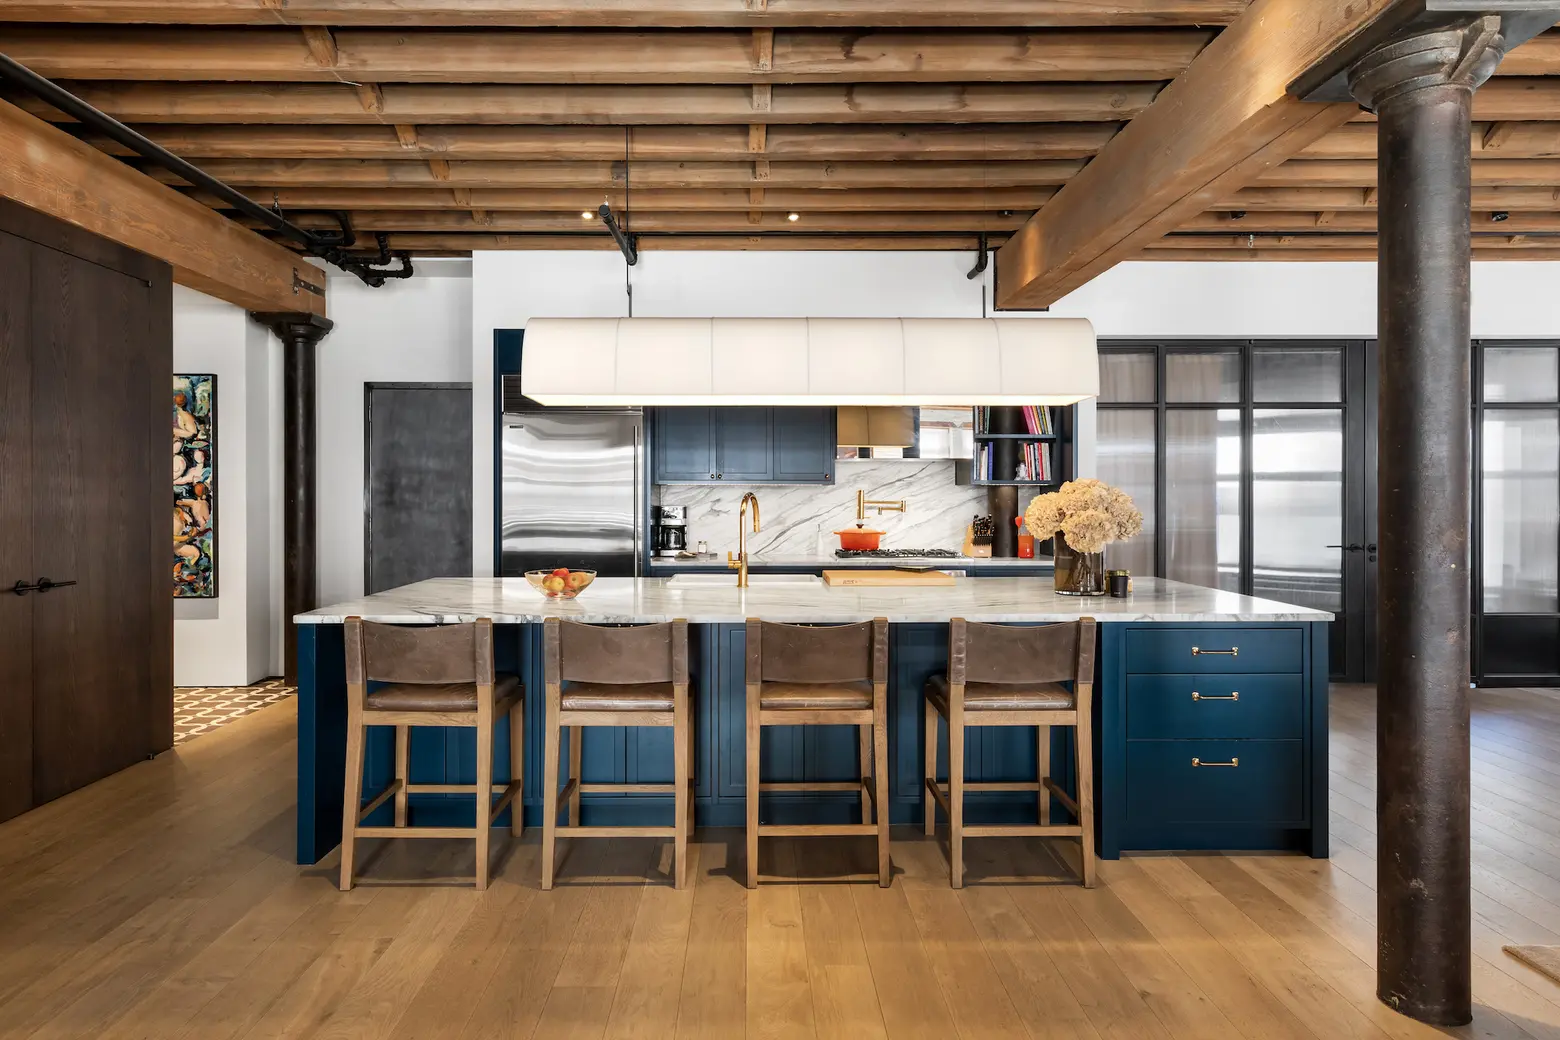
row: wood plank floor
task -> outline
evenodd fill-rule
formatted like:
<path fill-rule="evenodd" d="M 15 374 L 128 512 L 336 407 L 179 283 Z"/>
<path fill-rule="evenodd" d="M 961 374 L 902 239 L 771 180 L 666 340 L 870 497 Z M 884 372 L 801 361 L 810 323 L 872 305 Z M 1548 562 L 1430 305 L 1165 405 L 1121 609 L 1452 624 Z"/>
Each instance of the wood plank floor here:
<path fill-rule="evenodd" d="M 0 828 L 0 1037 L 190 1040 L 606 1037 L 1251 1038 L 1257 1040 L 1437 1037 L 1560 1038 L 1560 988 L 1502 954 L 1502 942 L 1560 943 L 1560 693 L 1530 690 L 1477 691 L 1473 736 L 1475 1024 L 1443 1033 L 1398 1017 L 1374 1000 L 1374 718 L 1369 688 L 1337 687 L 1333 698 L 1333 860 L 1278 856 L 1138 856 L 1103 865 L 1100 889 L 1077 889 L 1051 853 L 1030 843 L 994 839 L 970 843 L 971 887 L 949 890 L 941 848 L 910 830 L 895 831 L 895 887 L 815 880 L 873 869 L 870 846 L 843 840 L 765 841 L 763 872 L 813 880 L 741 888 L 738 832 L 701 833 L 688 890 L 667 887 L 668 848 L 650 840 L 580 842 L 568 853 L 556 892 L 537 891 L 537 845 L 494 838 L 504 857 L 488 893 L 425 882 L 471 869 L 469 842 L 369 843 L 365 865 L 370 881 L 347 895 L 332 887 L 332 864 L 302 871 L 291 864 L 294 701 L 279 703 Z"/>

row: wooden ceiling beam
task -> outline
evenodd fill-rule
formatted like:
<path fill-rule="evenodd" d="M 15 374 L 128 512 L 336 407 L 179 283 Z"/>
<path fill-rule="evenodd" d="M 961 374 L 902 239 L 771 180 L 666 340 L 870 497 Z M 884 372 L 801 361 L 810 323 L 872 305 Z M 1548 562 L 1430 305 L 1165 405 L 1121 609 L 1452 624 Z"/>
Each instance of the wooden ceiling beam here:
<path fill-rule="evenodd" d="M 605 198 L 618 213 L 665 212 L 744 210 L 754 207 L 782 212 L 855 211 L 1013 211 L 1026 216 L 1054 196 L 1053 188 L 877 190 L 734 189 L 643 190 L 636 184 L 629 200 L 620 186 L 604 190 L 585 188 L 539 190 L 407 188 L 256 188 L 251 191 L 269 204 L 273 199 L 286 210 L 305 209 L 356 210 L 423 209 L 471 209 L 564 213 L 574 216 L 598 206 Z M 189 196 L 218 209 L 225 205 L 215 197 L 192 191 Z M 755 203 L 753 193 L 762 193 Z"/>
<path fill-rule="evenodd" d="M 741 0 L 455 0 L 101 0 L 7 0 L 5 19 L 20 22 L 73 23 L 93 22 L 271 26 L 276 24 L 349 26 L 634 27 L 645 28 L 863 26 L 869 27 L 1018 28 L 1221 25 L 1239 15 L 1247 0 L 899 0 L 771 0 L 762 6 Z"/>
<path fill-rule="evenodd" d="M 1287 211 L 1342 211 L 1375 208 L 1373 188 L 1307 188 L 1249 187 L 1207 204 L 1207 209 L 1226 211 L 1246 210 Z M 1476 210 L 1529 211 L 1560 211 L 1560 187 L 1495 187 L 1473 187 L 1471 205 Z"/>
<path fill-rule="evenodd" d="M 1247 233 L 1324 231 L 1335 232 L 1376 231 L 1377 219 L 1375 210 L 1348 211 L 1247 211 L 1242 217 L 1235 217 L 1228 211 L 1208 211 L 1183 225 L 1176 231 L 1225 231 L 1235 234 Z M 1510 212 L 1500 221 L 1494 221 L 1492 211 L 1476 210 L 1470 213 L 1470 226 L 1478 231 L 1502 231 L 1510 233 L 1560 232 L 1560 212 Z"/>
<path fill-rule="evenodd" d="M 753 104 L 754 86 L 542 86 L 427 84 L 348 85 L 344 84 L 116 83 L 71 82 L 61 84 L 90 104 L 131 124 L 361 124 L 610 125 L 807 124 L 1111 122 L 1131 119 L 1150 104 L 1160 88 L 1154 83 L 783 85 L 772 87 L 772 102 L 760 111 Z M 39 101 L 19 97 L 16 104 L 44 118 L 64 118 Z M 1525 108 L 1551 100 L 1560 105 L 1559 81 L 1550 94 L 1537 91 L 1522 100 Z M 1541 118 L 1505 115 L 1484 118 Z"/>
<path fill-rule="evenodd" d="M 1377 181 L 1377 163 L 1373 160 L 1330 160 L 1296 159 L 1269 170 L 1251 182 L 1255 187 L 1362 187 L 1375 185 Z M 1560 184 L 1560 159 L 1503 159 L 1477 158 L 1472 163 L 1472 185 L 1477 186 L 1539 186 Z"/>
<path fill-rule="evenodd" d="M 7 103 L 0 102 L 0 195 L 171 264 L 176 282 L 252 310 L 325 314 L 324 273 L 292 253 Z M 318 295 L 298 287 L 299 280 L 320 290 Z"/>
<path fill-rule="evenodd" d="M 769 176 L 758 178 L 751 162 L 707 163 L 638 162 L 631 167 L 633 189 L 747 188 L 758 182 L 768 188 L 1029 188 L 1061 184 L 1084 167 L 1079 161 L 1048 160 L 1031 162 L 900 163 L 878 162 L 771 162 Z M 474 188 L 586 188 L 596 191 L 623 186 L 623 165 L 610 162 L 554 162 L 450 161 L 437 157 L 428 161 L 326 160 L 215 160 L 201 164 L 208 173 L 233 185 L 317 188 L 451 186 Z M 183 183 L 164 171 L 150 169 L 148 174 L 167 183 Z M 441 164 L 436 174 L 430 163 Z"/>
<path fill-rule="evenodd" d="M 410 32 L 389 30 L 265 29 L 11 27 L 4 34 L 5 53 L 39 74 L 54 79 L 303 82 L 660 84 L 689 83 L 1160 81 L 1178 76 L 1213 36 L 1208 30 L 1188 29 L 1008 33 L 755 31 L 643 32 L 520 30 Z"/>
<path fill-rule="evenodd" d="M 881 161 L 886 160 L 983 160 L 1000 161 L 1086 158 L 1096 153 L 1116 132 L 1116 123 L 814 127 L 771 126 L 760 123 L 741 127 L 640 127 L 630 135 L 630 157 L 637 161 L 737 161 L 753 155 L 755 141 L 761 141 L 759 151 L 771 160 Z M 176 154 L 194 160 L 221 158 L 254 159 L 295 158 L 338 159 L 406 158 L 408 151 L 469 160 L 610 161 L 623 157 L 624 136 L 619 128 L 442 126 L 397 124 L 393 130 L 378 126 L 312 127 L 140 125 L 137 129 Z M 133 152 L 105 138 L 89 136 L 88 141 L 111 154 L 129 157 Z"/>
<path fill-rule="evenodd" d="M 1005 217 L 997 213 L 967 212 L 942 213 L 848 212 L 818 212 L 802 214 L 797 222 L 788 221 L 786 212 L 763 211 L 757 224 L 751 221 L 745 205 L 741 211 L 689 212 L 635 211 L 631 224 L 633 232 L 744 232 L 757 228 L 792 233 L 823 232 L 1011 232 L 1024 223 L 1024 213 Z M 453 209 L 418 211 L 392 210 L 360 210 L 349 213 L 354 227 L 361 231 L 412 232 L 427 231 L 578 232 L 583 222 L 578 213 L 536 213 L 488 211 L 480 222 L 467 211 Z M 336 227 L 328 216 L 300 214 L 294 218 L 303 226 Z"/>
<path fill-rule="evenodd" d="M 648 235 L 638 239 L 638 248 L 642 251 L 690 251 L 885 250 L 903 251 L 912 250 L 974 252 L 978 246 L 978 234 L 916 234 L 906 233 L 871 235 L 786 233 L 782 234 L 758 234 L 744 228 L 744 233 L 725 235 L 690 233 L 664 236 Z M 389 234 L 389 247 L 398 250 L 407 250 L 419 256 L 462 255 L 485 250 L 588 250 L 616 251 L 618 247 L 607 234 L 591 235 L 460 233 L 440 232 Z M 1005 233 L 986 233 L 988 246 L 998 246 L 1008 238 Z"/>
<path fill-rule="evenodd" d="M 1392 6 L 1393 0 L 1362 0 L 1349 4 L 1317 4 L 1312 0 L 1256 0 L 1243 15 L 1225 29 L 1143 114 L 1132 121 L 998 253 L 999 307 L 1044 307 L 1148 246 L 1219 199 L 1225 198 L 1351 119 L 1359 107 L 1352 104 L 1308 104 L 1288 95 L 1287 84 L 1365 29 Z"/>

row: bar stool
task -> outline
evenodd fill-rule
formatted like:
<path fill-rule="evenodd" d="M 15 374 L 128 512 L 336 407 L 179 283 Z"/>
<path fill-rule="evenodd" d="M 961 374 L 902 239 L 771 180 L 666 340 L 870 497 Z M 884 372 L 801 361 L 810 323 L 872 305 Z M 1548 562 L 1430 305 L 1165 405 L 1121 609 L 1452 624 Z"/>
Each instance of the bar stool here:
<path fill-rule="evenodd" d="M 474 837 L 476 850 L 475 888 L 483 891 L 488 885 L 491 824 L 506 806 L 513 804 L 511 834 L 522 835 L 523 721 L 524 689 L 517 675 L 495 675 L 492 650 L 493 632 L 490 619 L 427 629 L 365 622 L 359 616 L 345 619 L 346 676 L 348 695 L 346 772 L 343 811 L 340 889 L 352 888 L 355 844 L 358 837 L 435 838 Z M 412 726 L 454 726 L 476 728 L 476 783 L 471 785 L 417 785 L 409 783 L 409 739 Z M 474 827 L 408 827 L 408 794 L 472 792 L 477 801 Z M 388 786 L 363 806 L 362 795 L 366 729 L 378 725 L 395 726 L 395 775 Z M 510 783 L 493 783 L 495 719 L 507 713 L 510 727 Z M 360 822 L 394 796 L 394 826 L 365 828 Z M 368 683 L 383 683 L 370 691 Z"/>
<path fill-rule="evenodd" d="M 813 627 L 748 620 L 746 626 L 746 802 L 747 888 L 758 884 L 758 841 L 761 836 L 877 835 L 879 885 L 890 887 L 887 725 L 888 629 L 886 618 L 872 621 L 848 625 Z M 856 725 L 859 741 L 858 780 L 834 783 L 810 782 L 760 783 L 760 739 L 762 726 Z M 759 798 L 764 791 L 860 791 L 861 823 L 855 824 L 760 825 Z"/>
<path fill-rule="evenodd" d="M 569 837 L 671 837 L 674 843 L 673 886 L 681 890 L 686 884 L 687 844 L 693 828 L 693 728 L 689 687 L 687 621 L 678 619 L 668 623 L 627 627 L 598 626 L 547 618 L 544 625 L 546 699 L 543 836 L 541 888 L 550 891 L 554 881 L 556 840 L 560 832 Z M 674 759 L 672 784 L 583 783 L 581 773 L 583 728 L 589 726 L 664 726 L 673 728 Z M 613 791 L 674 794 L 674 820 L 672 826 L 580 826 L 580 794 Z M 561 793 L 558 780 L 562 728 L 570 727 L 570 775 Z M 560 802 L 568 803 L 569 826 L 558 827 Z"/>
<path fill-rule="evenodd" d="M 1002 836 L 1076 837 L 1080 839 L 1083 887 L 1095 886 L 1093 766 L 1092 757 L 1092 686 L 1096 633 L 1095 619 L 1086 617 L 1074 622 L 1033 628 L 971 623 L 957 617 L 950 622 L 948 673 L 931 675 L 925 683 L 925 834 L 934 835 L 935 807 L 940 805 L 950 820 L 950 880 L 953 888 L 963 887 L 963 841 L 965 837 Z M 965 729 L 969 726 L 1035 726 L 1039 729 L 1037 780 L 1031 783 L 967 783 L 964 778 Z M 963 794 L 968 791 L 1038 791 L 1039 824 L 965 826 Z M 1056 725 L 1075 727 L 1077 799 L 1070 796 L 1050 778 L 1049 727 Z M 947 720 L 949 735 L 949 781 L 946 788 L 935 780 L 939 716 Z M 1077 818 L 1077 824 L 1051 825 L 1048 805 L 1053 794 Z M 1060 684 L 1071 681 L 1071 691 Z"/>

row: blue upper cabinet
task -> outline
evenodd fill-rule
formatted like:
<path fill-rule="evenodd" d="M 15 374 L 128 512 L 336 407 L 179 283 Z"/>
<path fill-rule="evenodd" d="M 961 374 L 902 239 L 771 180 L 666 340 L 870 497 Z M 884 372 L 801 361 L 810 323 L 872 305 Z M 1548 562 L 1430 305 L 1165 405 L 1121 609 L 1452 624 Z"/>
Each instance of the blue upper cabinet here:
<path fill-rule="evenodd" d="M 655 410 L 654 429 L 654 468 L 656 482 L 708 482 L 716 479 L 716 457 L 712 408 L 688 408 L 663 408 Z"/>
<path fill-rule="evenodd" d="M 833 408 L 784 408 L 738 407 L 715 408 L 673 407 L 652 410 L 654 483 L 833 483 L 835 450 L 835 421 Z"/>
<path fill-rule="evenodd" d="M 716 461 L 716 480 L 745 482 L 768 482 L 774 479 L 772 417 L 771 408 L 727 408 L 712 408 Z"/>
<path fill-rule="evenodd" d="M 789 483 L 832 483 L 836 449 L 836 414 L 834 408 L 800 407 L 778 407 L 773 409 L 773 460 L 775 481 Z"/>

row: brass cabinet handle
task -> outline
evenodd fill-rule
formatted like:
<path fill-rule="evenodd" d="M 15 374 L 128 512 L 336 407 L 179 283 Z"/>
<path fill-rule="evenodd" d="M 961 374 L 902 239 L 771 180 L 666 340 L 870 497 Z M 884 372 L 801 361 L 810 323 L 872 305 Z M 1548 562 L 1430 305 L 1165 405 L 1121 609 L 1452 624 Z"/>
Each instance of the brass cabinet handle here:
<path fill-rule="evenodd" d="M 1192 757 L 1192 767 L 1238 767 L 1239 763 L 1238 757 L 1233 758 L 1227 762 L 1206 762 L 1197 757 Z"/>
<path fill-rule="evenodd" d="M 1235 691 L 1231 694 L 1227 696 L 1223 696 L 1203 695 L 1194 690 L 1191 695 L 1192 700 L 1197 701 L 1238 701 L 1240 696 L 1239 692 Z"/>
<path fill-rule="evenodd" d="M 1206 655 L 1222 655 L 1235 657 L 1238 656 L 1238 646 L 1227 650 L 1205 650 L 1193 645 L 1191 652 L 1193 656 Z"/>

